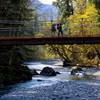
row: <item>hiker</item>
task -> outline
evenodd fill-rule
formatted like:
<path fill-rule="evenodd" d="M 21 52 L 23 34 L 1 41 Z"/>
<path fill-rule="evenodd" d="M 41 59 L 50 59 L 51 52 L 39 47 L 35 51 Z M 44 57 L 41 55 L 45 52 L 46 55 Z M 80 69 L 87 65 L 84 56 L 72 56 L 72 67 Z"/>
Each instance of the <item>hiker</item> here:
<path fill-rule="evenodd" d="M 58 38 L 60 35 L 63 36 L 62 24 L 60 23 L 58 23 L 57 26 L 58 34 Z"/>
<path fill-rule="evenodd" d="M 52 24 L 51 27 L 51 34 L 52 32 L 54 36 L 56 32 L 56 24 Z"/>

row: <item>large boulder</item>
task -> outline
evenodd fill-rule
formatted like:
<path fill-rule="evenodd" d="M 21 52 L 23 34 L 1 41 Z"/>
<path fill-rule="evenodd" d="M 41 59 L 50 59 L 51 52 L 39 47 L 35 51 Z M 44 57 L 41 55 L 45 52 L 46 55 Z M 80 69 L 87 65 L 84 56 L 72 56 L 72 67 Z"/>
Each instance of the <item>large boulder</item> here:
<path fill-rule="evenodd" d="M 40 75 L 49 76 L 56 76 L 56 73 L 53 68 L 47 67 L 43 68 L 43 69 L 40 73 Z"/>
<path fill-rule="evenodd" d="M 20 82 L 30 80 L 32 79 L 32 74 L 30 70 L 27 66 L 19 65 L 15 65 L 11 66 L 0 66 L 0 88 L 3 84 L 4 86 L 7 85 L 14 84 Z"/>

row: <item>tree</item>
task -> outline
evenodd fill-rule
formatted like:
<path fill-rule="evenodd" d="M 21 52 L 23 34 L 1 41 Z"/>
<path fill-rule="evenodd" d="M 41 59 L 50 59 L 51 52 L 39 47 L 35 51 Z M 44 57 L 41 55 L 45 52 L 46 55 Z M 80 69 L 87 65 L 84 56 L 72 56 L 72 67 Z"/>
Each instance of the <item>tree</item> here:
<path fill-rule="evenodd" d="M 5 30 L 1 30 L 1 36 L 3 32 L 4 34 L 2 35 L 6 34 L 4 35 L 20 35 L 32 32 L 33 28 L 31 27 L 33 27 L 31 23 L 27 22 L 30 21 L 34 20 L 35 12 L 35 11 L 31 6 L 31 1 L 29 0 L 15 0 L 17 1 L 13 0 L 9 0 L 3 1 L 5 0 L 0 0 L 0 24 L 1 22 L 0 27 L 2 29 L 3 29 Z M 30 27 L 29 26 L 28 28 L 29 24 L 31 24 Z"/>
<path fill-rule="evenodd" d="M 99 23 L 100 21 L 100 0 L 89 0 L 90 3 L 94 3 L 98 11 L 99 19 Z"/>
<path fill-rule="evenodd" d="M 72 33 L 72 35 L 78 35 L 76 36 L 80 35 L 82 36 L 89 35 L 94 35 L 98 33 L 99 33 L 99 28 L 97 27 L 98 25 L 98 12 L 93 3 L 90 3 L 85 0 L 84 1 L 82 0 L 77 0 L 76 2 L 76 6 L 74 10 L 74 14 L 72 15 L 68 18 L 69 22 L 69 29 L 72 31 L 69 33 Z M 79 59 L 81 59 L 81 63 L 84 62 L 82 63 L 87 63 L 88 65 L 91 64 L 93 65 L 94 64 L 92 63 L 98 64 L 99 61 L 98 61 L 95 63 L 94 59 L 95 60 L 97 58 L 99 58 L 99 54 L 98 49 L 97 50 L 94 46 L 88 45 L 84 46 L 86 45 L 80 46 L 76 45 L 75 47 L 74 45 L 74 48 L 78 47 L 80 49 L 77 49 L 81 52 L 82 52 L 78 58 Z M 97 48 L 99 47 L 98 45 Z M 73 46 L 72 47 L 73 49 Z M 75 58 L 75 55 L 74 56 Z"/>
<path fill-rule="evenodd" d="M 58 7 L 59 11 L 59 16 L 58 17 L 62 20 L 64 20 L 64 18 L 68 17 L 73 14 L 73 1 L 75 0 L 56 0 L 58 1 L 54 2 L 54 6 L 55 5 Z"/>
<path fill-rule="evenodd" d="M 68 26 L 71 34 L 68 35 L 78 35 L 76 36 L 83 35 L 90 35 L 97 34 L 99 32 L 98 27 L 96 27 L 98 23 L 98 13 L 97 9 L 96 9 L 94 4 L 92 3 L 87 2 L 87 0 L 75 0 L 74 4 L 75 4 L 73 12 L 73 15 L 68 16 L 64 17 L 66 22 L 68 22 Z M 99 61 L 95 62 L 95 59 L 99 58 L 100 54 L 99 49 L 100 47 L 96 45 L 95 48 L 93 44 L 92 46 L 90 45 L 66 45 L 60 46 L 56 45 L 58 46 L 51 46 L 50 49 L 53 53 L 58 55 L 68 63 L 70 63 L 68 62 L 76 64 L 78 63 L 87 65 L 91 65 L 95 64 L 95 65 L 99 63 Z M 60 5 L 61 7 L 59 7 L 60 11 L 62 10 L 62 6 Z M 60 0 L 59 1 L 60 3 Z"/>
<path fill-rule="evenodd" d="M 72 15 L 68 18 L 69 22 L 69 27 L 71 31 L 72 35 L 74 32 L 74 35 L 86 35 L 97 34 L 97 31 L 100 31 L 96 29 L 98 29 L 96 26 L 96 25 L 98 21 L 98 13 L 97 9 L 96 9 L 94 4 L 87 3 L 86 0 L 82 1 L 84 0 L 77 0 L 75 9 L 74 10 L 74 14 Z"/>
<path fill-rule="evenodd" d="M 0 34 L 0 35 L 4 36 L 8 36 L 9 35 L 14 36 L 29 35 L 31 34 L 32 36 L 33 29 L 34 27 L 33 26 L 35 19 L 36 15 L 35 14 L 36 12 L 34 8 L 32 8 L 31 4 L 31 0 L 0 0 L 0 29 L 4 28 L 3 33 L 1 29 Z M 32 55 L 35 50 L 36 49 L 32 47 L 22 46 L 11 46 L 9 47 L 5 46 L 0 48 L 0 62 L 1 62 L 0 64 L 7 64 L 9 65 L 16 64 L 20 63 L 25 60 L 28 59 L 32 58 Z M 5 30 L 7 29 L 9 28 L 9 30 Z M 27 55 L 31 55 L 30 57 Z M 9 31 L 10 30 L 12 31 Z"/>

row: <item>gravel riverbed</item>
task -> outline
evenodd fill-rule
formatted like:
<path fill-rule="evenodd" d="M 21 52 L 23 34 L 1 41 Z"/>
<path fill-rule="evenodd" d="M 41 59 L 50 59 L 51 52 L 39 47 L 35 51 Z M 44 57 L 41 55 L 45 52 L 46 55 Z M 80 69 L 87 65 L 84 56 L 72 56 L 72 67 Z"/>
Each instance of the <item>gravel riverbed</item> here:
<path fill-rule="evenodd" d="M 46 86 L 35 87 L 27 89 L 24 89 L 12 92 L 13 93 L 5 94 L 4 96 L 0 97 L 0 100 L 100 100 L 100 81 L 89 81 L 77 80 L 79 81 L 73 80 L 69 80 L 71 81 L 59 81 L 54 83 L 54 84 Z"/>

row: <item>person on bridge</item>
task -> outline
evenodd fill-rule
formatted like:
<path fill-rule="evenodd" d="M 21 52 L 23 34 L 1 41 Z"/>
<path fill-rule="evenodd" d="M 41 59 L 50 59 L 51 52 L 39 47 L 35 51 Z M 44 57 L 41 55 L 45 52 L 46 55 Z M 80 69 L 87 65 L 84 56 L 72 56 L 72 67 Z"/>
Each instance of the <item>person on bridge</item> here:
<path fill-rule="evenodd" d="M 52 24 L 51 27 L 51 34 L 52 32 L 54 36 L 56 32 L 56 24 Z"/>
<path fill-rule="evenodd" d="M 60 35 L 63 36 L 62 24 L 63 23 L 58 23 L 57 26 L 58 34 L 58 38 Z"/>

